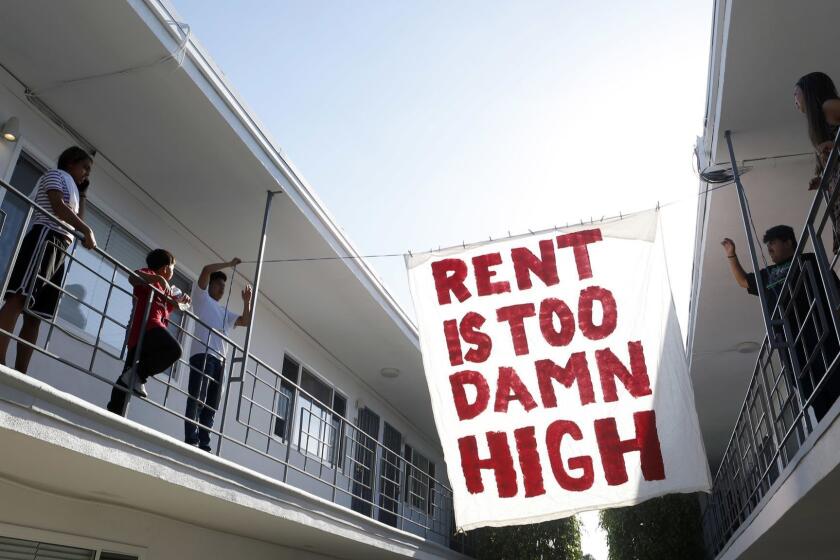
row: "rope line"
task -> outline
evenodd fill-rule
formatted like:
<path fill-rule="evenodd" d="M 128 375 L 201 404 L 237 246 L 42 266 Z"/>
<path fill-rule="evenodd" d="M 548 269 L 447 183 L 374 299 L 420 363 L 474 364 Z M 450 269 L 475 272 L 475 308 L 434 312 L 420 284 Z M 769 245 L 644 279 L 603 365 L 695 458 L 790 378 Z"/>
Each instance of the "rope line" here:
<path fill-rule="evenodd" d="M 428 251 L 408 251 L 400 253 L 381 253 L 361 255 L 308 257 L 298 257 L 267 259 L 262 260 L 264 264 L 277 263 L 310 262 L 382 258 L 401 258 L 418 254 L 425 254 L 457 247 L 467 248 L 484 244 L 486 240 L 482 240 L 474 242 L 465 242 L 449 247 L 433 249 Z M 734 185 L 734 179 L 703 190 L 697 194 L 663 203 L 659 203 L 649 208 L 625 214 L 620 212 L 613 216 L 603 216 L 599 219 L 581 219 L 575 222 L 567 223 L 563 228 L 601 223 L 606 221 L 621 220 L 646 212 L 654 210 L 658 211 L 663 208 L 700 197 L 717 190 Z M 562 228 L 556 226 L 538 230 L 527 229 L 525 233 L 511 235 L 509 230 L 507 238 L 511 238 L 542 234 L 551 231 L 555 231 Z M 242 264 L 256 264 L 256 260 L 242 261 Z M 492 242 L 492 236 L 488 239 Z"/>
<path fill-rule="evenodd" d="M 171 60 L 177 61 L 177 67 L 182 67 L 188 44 L 191 38 L 191 30 L 189 25 L 185 23 L 172 20 L 167 20 L 167 22 L 176 26 L 183 34 L 183 38 L 179 43 L 175 50 L 152 61 L 116 70 L 60 81 L 31 91 L 29 94 L 35 96 L 77 83 L 95 80 L 142 71 L 165 63 Z"/>
<path fill-rule="evenodd" d="M 229 305 L 232 293 L 234 289 L 234 281 L 229 282 L 227 300 L 226 300 L 224 316 L 223 321 L 223 326 L 227 326 L 227 321 L 229 309 Z M 236 275 L 237 264 L 232 268 L 231 277 L 233 279 L 235 279 Z"/>

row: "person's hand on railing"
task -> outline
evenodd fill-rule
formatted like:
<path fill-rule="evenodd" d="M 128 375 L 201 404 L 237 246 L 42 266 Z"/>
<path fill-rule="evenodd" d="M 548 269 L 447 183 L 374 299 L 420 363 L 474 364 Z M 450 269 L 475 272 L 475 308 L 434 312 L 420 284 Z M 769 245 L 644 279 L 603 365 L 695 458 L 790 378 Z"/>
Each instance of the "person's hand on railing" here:
<path fill-rule="evenodd" d="M 834 143 L 831 141 L 827 141 L 820 144 L 816 146 L 817 156 L 820 161 L 821 167 L 826 165 L 831 152 L 834 147 Z"/>
<path fill-rule="evenodd" d="M 816 190 L 818 189 L 821 182 L 821 176 L 817 175 L 810 179 L 808 189 L 810 191 Z"/>
<path fill-rule="evenodd" d="M 96 249 L 97 245 L 96 239 L 93 230 L 89 226 L 85 225 L 85 227 L 79 232 L 83 235 L 82 244 L 86 249 L 91 250 Z"/>
<path fill-rule="evenodd" d="M 162 276 L 158 274 L 154 274 L 153 279 L 148 282 L 152 288 L 156 288 L 155 284 L 160 284 L 164 295 L 167 295 L 171 293 L 172 288 L 170 285 L 168 280 Z"/>
<path fill-rule="evenodd" d="M 227 263 L 229 267 L 235 267 L 239 265 L 242 261 L 240 258 L 233 258 Z"/>

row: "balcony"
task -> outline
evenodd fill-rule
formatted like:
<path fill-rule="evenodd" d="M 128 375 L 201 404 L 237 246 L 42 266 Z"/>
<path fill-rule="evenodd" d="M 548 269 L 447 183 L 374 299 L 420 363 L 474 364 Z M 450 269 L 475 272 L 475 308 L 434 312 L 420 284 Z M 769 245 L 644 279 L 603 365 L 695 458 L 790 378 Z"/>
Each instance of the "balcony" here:
<path fill-rule="evenodd" d="M 829 210 L 838 200 L 837 178 L 840 171 L 837 139 L 805 221 L 791 266 L 774 302 L 758 283 L 764 326 L 764 338 L 734 427 L 714 478 L 713 489 L 706 502 L 703 514 L 704 537 L 710 557 L 736 557 L 740 554 L 729 549 L 749 528 L 770 502 L 780 491 L 795 471 L 807 462 L 807 457 L 826 434 L 838 413 L 838 357 L 840 353 L 840 284 L 837 273 L 840 256 L 832 251 L 835 225 Z M 761 268 L 762 247 L 753 234 L 755 229 L 738 172 L 734 148 L 729 145 L 752 268 Z M 801 489 L 786 510 L 790 512 L 806 491 L 813 491 L 819 481 L 818 477 L 811 487 Z M 811 534 L 800 540 L 813 542 L 818 540 Z M 819 524 L 812 524 L 806 530 L 820 531 Z M 784 512 L 779 511 L 774 523 L 778 523 Z M 768 530 L 767 521 L 762 528 Z"/>
<path fill-rule="evenodd" d="M 216 411 L 216 425 L 211 429 L 212 455 L 285 484 L 403 532 L 465 553 L 468 542 L 455 534 L 451 490 L 430 461 L 401 441 L 400 434 L 385 422 L 384 438 L 377 442 L 381 418 L 362 406 L 356 424 L 347 418 L 347 399 L 289 356 L 278 366 L 261 359 L 238 343 L 211 328 L 202 341 L 192 333 L 201 320 L 186 309 L 173 314 L 169 329 L 185 349 L 190 348 L 170 369 L 148 380 L 148 398 L 140 398 L 123 389 L 126 401 L 124 413 L 130 419 L 180 443 L 183 439 L 186 407 L 190 396 L 182 380 L 192 371 L 188 356 L 208 350 L 211 336 L 221 337 L 231 350 L 224 362 L 224 392 Z M 57 317 L 44 323 L 39 340 L 31 345 L 35 354 L 30 372 L 39 379 L 100 407 L 104 404 L 124 366 L 131 305 L 139 305 L 147 314 L 153 294 L 145 301 L 134 301 L 128 279 L 135 273 L 105 250 L 86 251 L 76 242 L 64 251 L 67 274 L 63 285 Z M 1 182 L 4 224 L 0 233 L 0 271 L 5 291 L 12 264 L 37 205 L 9 183 Z M 108 236 L 98 235 L 101 242 L 119 237 L 111 231 Z M 97 229 L 97 215 L 93 209 L 89 219 Z M 20 337 L 6 332 L 19 344 L 26 344 Z M 176 277 L 172 283 L 187 281 Z"/>

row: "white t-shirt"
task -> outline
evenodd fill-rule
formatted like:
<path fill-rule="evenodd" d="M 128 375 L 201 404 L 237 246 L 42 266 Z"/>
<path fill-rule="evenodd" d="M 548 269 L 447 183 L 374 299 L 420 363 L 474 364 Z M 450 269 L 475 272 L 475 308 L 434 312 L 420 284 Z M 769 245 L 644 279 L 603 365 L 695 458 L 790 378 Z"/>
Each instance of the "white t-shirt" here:
<path fill-rule="evenodd" d="M 61 192 L 63 200 L 77 215 L 79 211 L 80 199 L 78 188 L 73 178 L 66 171 L 54 169 L 43 174 L 36 184 L 34 200 L 38 204 L 52 213 L 52 207 L 47 193 L 53 189 Z M 43 225 L 60 233 L 72 240 L 72 235 L 58 226 L 55 222 L 41 212 L 36 210 L 30 223 Z M 70 231 L 74 230 L 73 226 L 61 221 Z"/>
<path fill-rule="evenodd" d="M 225 306 L 211 297 L 206 289 L 201 289 L 196 282 L 193 287 L 191 301 L 193 312 L 199 319 L 212 328 L 227 335 L 234 327 L 239 315 L 230 311 L 226 311 Z M 227 351 L 227 344 L 219 335 L 211 334 L 208 346 L 207 343 L 209 330 L 203 325 L 196 322 L 194 333 L 197 340 L 192 340 L 191 351 L 192 355 L 206 353 L 209 345 L 210 353 L 223 360 Z"/>

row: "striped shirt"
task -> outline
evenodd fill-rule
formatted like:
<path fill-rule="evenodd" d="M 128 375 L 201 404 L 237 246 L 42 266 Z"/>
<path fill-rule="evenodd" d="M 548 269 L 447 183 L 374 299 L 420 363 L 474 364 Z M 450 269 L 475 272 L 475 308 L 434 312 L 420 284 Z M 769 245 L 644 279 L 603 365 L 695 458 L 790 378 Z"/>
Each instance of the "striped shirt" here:
<path fill-rule="evenodd" d="M 52 206 L 48 195 L 48 191 L 59 191 L 62 195 L 62 199 L 77 215 L 79 210 L 79 192 L 74 180 L 68 173 L 62 170 L 55 169 L 45 172 L 38 181 L 35 188 L 35 202 L 42 207 L 52 213 Z M 63 229 L 54 221 L 39 210 L 35 210 L 31 223 L 45 226 L 64 235 L 72 240 L 73 236 L 66 230 L 74 230 L 74 228 L 65 222 L 61 222 L 67 229 Z"/>

